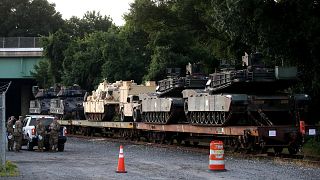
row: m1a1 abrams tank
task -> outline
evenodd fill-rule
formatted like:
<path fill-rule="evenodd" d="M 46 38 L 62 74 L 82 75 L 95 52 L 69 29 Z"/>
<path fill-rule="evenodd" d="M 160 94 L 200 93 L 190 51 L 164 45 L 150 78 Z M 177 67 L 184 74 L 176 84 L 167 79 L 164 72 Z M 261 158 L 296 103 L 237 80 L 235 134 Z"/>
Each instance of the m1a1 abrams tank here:
<path fill-rule="evenodd" d="M 243 58 L 244 68 L 239 70 L 233 69 L 223 69 L 219 72 L 214 73 L 210 75 L 205 90 L 184 90 L 183 95 L 185 102 L 184 109 L 187 119 L 190 124 L 223 126 L 230 125 L 251 125 L 266 126 L 294 124 L 292 120 L 297 118 L 298 111 L 302 107 L 297 107 L 297 101 L 306 101 L 310 98 L 306 95 L 291 95 L 283 92 L 284 89 L 297 80 L 297 67 L 267 67 L 263 65 L 261 54 L 257 53 L 250 56 L 246 55 Z"/>
<path fill-rule="evenodd" d="M 83 103 L 85 93 L 86 93 L 84 89 L 83 91 L 79 85 L 74 85 L 70 87 L 61 87 L 60 91 L 57 94 L 56 98 L 51 99 L 50 106 L 50 113 L 60 118 L 61 119 L 82 119 L 84 118 Z"/>
<path fill-rule="evenodd" d="M 33 94 L 35 98 L 35 100 L 31 100 L 30 102 L 29 113 L 32 114 L 49 114 L 50 110 L 50 102 L 52 98 L 55 98 L 57 93 L 59 89 L 58 87 L 56 88 L 50 87 L 52 88 L 46 89 L 39 89 L 39 87 L 37 86 L 33 86 L 32 89 Z"/>
<path fill-rule="evenodd" d="M 184 100 L 182 97 L 182 90 L 187 89 L 204 89 L 207 78 L 200 70 L 201 69 L 200 64 L 188 64 L 186 67 L 186 76 L 182 77 L 180 75 L 180 68 L 167 68 L 167 79 L 162 80 L 158 82 L 158 86 L 155 93 L 144 94 L 140 94 L 139 99 L 140 97 L 141 104 L 140 108 L 141 118 L 136 120 L 137 121 L 141 120 L 143 122 L 151 123 L 164 124 L 175 123 L 185 121 L 185 117 L 183 111 Z"/>
<path fill-rule="evenodd" d="M 119 87 L 122 86 L 123 81 L 116 81 L 116 83 L 108 83 L 105 79 L 103 82 L 99 84 L 98 88 L 94 91 L 92 91 L 92 95 L 86 97 L 84 103 L 83 101 L 84 111 L 85 117 L 90 121 L 109 121 L 113 120 L 114 116 L 119 112 L 119 102 L 120 94 Z"/>

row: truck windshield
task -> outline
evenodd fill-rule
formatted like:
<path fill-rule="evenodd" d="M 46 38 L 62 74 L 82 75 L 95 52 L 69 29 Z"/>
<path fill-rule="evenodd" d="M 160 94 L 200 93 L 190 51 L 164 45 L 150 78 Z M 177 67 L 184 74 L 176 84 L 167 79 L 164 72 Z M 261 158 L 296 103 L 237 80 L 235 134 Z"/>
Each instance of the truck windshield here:
<path fill-rule="evenodd" d="M 53 120 L 53 118 L 44 118 L 40 121 L 42 121 L 43 125 L 47 126 L 51 124 Z M 39 118 L 32 118 L 30 122 L 30 126 L 36 126 L 37 122 L 35 121 Z"/>

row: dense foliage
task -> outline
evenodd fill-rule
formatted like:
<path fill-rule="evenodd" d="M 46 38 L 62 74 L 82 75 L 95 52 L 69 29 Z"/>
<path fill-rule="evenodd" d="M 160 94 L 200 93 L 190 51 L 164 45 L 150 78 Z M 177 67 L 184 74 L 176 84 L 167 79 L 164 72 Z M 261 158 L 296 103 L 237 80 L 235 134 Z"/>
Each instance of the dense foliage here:
<path fill-rule="evenodd" d="M 262 52 L 270 64 L 277 65 L 297 65 L 301 71 L 301 82 L 294 89 L 297 93 L 302 92 L 312 95 L 315 108 L 320 102 L 320 62 L 320 0 L 178 0 L 135 0 L 128 14 L 124 15 L 126 22 L 124 26 L 118 27 L 112 23 L 112 19 L 94 12 L 87 12 L 82 19 L 74 17 L 68 20 L 62 21 L 60 14 L 55 12 L 54 6 L 43 0 L 5 0 L 0 2 L 0 20 L 2 36 L 13 36 L 45 35 L 43 42 L 45 53 L 50 60 L 47 66 L 43 62 L 37 66 L 34 74 L 40 85 L 46 86 L 53 83 L 63 83 L 68 85 L 76 83 L 89 90 L 93 89 L 95 85 L 105 77 L 110 81 L 133 79 L 138 82 L 145 80 L 158 80 L 164 77 L 166 67 L 183 67 L 189 62 L 196 62 L 200 61 L 206 65 L 206 73 L 213 72 L 220 60 L 235 61 L 239 62 L 244 52 Z M 31 23 L 29 18 L 39 18 L 40 24 Z"/>
<path fill-rule="evenodd" d="M 55 10 L 55 5 L 51 4 L 46 0 L 0 0 L 0 37 L 5 37 L 26 36 L 30 37 L 43 35 L 47 35 L 56 31 L 63 26 L 64 22 L 65 21 L 61 18 L 61 14 Z"/>

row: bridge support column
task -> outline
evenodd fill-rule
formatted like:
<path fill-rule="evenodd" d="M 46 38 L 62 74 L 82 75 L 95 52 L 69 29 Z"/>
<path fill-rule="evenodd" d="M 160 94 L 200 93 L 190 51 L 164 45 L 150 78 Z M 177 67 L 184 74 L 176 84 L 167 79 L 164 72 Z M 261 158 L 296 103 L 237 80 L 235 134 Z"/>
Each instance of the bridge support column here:
<path fill-rule="evenodd" d="M 29 114 L 29 104 L 31 97 L 32 99 L 31 93 L 32 85 L 30 84 L 24 84 L 22 85 L 21 86 L 21 114 L 24 115 Z"/>

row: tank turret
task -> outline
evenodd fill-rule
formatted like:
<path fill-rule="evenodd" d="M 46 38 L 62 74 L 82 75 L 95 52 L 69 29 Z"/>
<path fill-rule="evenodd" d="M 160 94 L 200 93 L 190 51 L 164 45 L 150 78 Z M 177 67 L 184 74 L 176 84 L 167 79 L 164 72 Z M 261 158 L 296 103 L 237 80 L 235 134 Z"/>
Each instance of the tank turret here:
<path fill-rule="evenodd" d="M 60 117 L 60 119 L 84 119 L 83 104 L 85 92 L 85 90 L 82 90 L 80 86 L 75 84 L 75 85 L 68 87 L 63 86 L 57 94 L 57 98 L 51 99 L 50 106 L 50 113 Z"/>
<path fill-rule="evenodd" d="M 39 87 L 37 86 L 32 87 L 32 89 L 35 99 L 30 101 L 29 113 L 32 114 L 49 114 L 50 110 L 50 103 L 51 99 L 55 98 L 57 94 L 57 93 L 56 89 L 52 87 L 48 89 L 39 89 Z"/>
<path fill-rule="evenodd" d="M 209 79 L 207 83 L 207 90 L 213 93 L 224 92 L 251 93 L 249 92 L 258 93 L 273 93 L 278 90 L 282 90 L 288 87 L 297 81 L 297 67 L 278 67 L 280 66 L 269 67 L 265 66 L 263 62 L 261 53 L 256 53 L 249 56 L 246 54 L 242 58 L 243 68 L 236 70 L 235 68 L 231 69 L 222 69 L 219 71 L 209 75 Z"/>
<path fill-rule="evenodd" d="M 249 56 L 246 54 L 242 57 L 243 68 L 239 69 L 231 68 L 226 68 L 209 75 L 209 79 L 204 90 L 196 90 L 188 89 L 183 91 L 184 103 L 184 110 L 187 120 L 192 124 L 203 124 L 220 126 L 229 125 L 251 125 L 268 126 L 285 124 L 294 120 L 298 121 L 292 113 L 298 113 L 299 110 L 292 104 L 298 104 L 297 96 L 288 94 L 284 90 L 297 81 L 297 67 L 281 67 L 277 66 L 271 67 L 266 66 L 263 61 L 260 52 Z M 305 97 L 304 95 L 298 97 Z"/>
<path fill-rule="evenodd" d="M 115 116 L 119 106 L 119 99 L 120 93 L 119 88 L 122 84 L 124 82 L 120 81 L 116 81 L 115 83 L 110 83 L 106 81 L 108 80 L 104 80 L 103 82 L 99 84 L 97 89 L 93 91 L 91 95 L 87 96 L 87 97 L 83 103 L 84 108 L 84 112 L 86 119 L 93 121 L 111 121 L 114 117 Z"/>
<path fill-rule="evenodd" d="M 185 121 L 183 110 L 184 103 L 181 92 L 185 89 L 204 89 L 207 79 L 205 75 L 201 71 L 202 69 L 200 64 L 191 64 L 189 63 L 186 67 L 186 75 L 181 77 L 179 68 L 167 68 L 167 78 L 162 80 L 158 81 L 158 86 L 155 93 L 143 94 L 140 95 L 141 105 L 141 121 L 151 123 L 156 123 L 165 124 L 172 123 L 180 121 Z"/>

